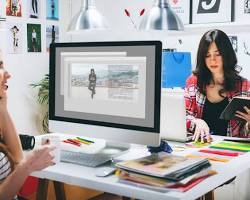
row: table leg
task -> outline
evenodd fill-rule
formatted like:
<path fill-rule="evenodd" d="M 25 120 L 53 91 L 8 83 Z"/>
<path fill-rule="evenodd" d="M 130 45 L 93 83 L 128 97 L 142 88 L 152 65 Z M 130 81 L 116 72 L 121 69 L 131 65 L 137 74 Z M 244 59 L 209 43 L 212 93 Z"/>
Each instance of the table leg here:
<path fill-rule="evenodd" d="M 56 199 L 59 200 L 66 200 L 66 194 L 65 196 L 64 186 L 62 182 L 54 181 L 53 182 L 55 191 Z"/>
<path fill-rule="evenodd" d="M 48 186 L 49 180 L 45 179 L 43 179 L 39 178 L 38 188 L 37 192 L 36 197 L 37 200 L 46 200 L 47 198 Z"/>

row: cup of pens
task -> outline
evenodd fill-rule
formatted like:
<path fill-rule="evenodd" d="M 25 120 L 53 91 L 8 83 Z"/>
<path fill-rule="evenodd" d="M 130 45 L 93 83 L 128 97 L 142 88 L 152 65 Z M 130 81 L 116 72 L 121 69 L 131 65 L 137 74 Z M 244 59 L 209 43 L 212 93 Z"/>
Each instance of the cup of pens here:
<path fill-rule="evenodd" d="M 56 147 L 54 151 L 53 149 L 53 153 L 52 151 L 54 157 L 53 161 L 56 165 L 57 164 L 60 162 L 60 143 L 61 141 L 60 136 L 50 135 L 44 135 L 41 140 L 41 144 L 44 145 L 51 145 Z"/>

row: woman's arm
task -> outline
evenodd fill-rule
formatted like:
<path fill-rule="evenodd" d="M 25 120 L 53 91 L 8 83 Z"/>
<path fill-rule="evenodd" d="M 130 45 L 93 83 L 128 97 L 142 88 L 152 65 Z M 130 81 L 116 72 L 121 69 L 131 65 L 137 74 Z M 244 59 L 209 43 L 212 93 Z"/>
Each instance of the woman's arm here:
<path fill-rule="evenodd" d="M 47 167 L 53 164 L 52 162 L 53 156 L 49 153 L 55 148 L 53 147 L 45 146 L 41 147 L 43 148 L 37 149 L 31 152 L 23 159 L 20 162 L 16 167 L 12 173 L 0 184 L 0 195 L 1 199 L 8 200 L 10 200 L 14 198 L 14 197 L 18 192 L 26 179 L 32 171 L 37 171 Z"/>

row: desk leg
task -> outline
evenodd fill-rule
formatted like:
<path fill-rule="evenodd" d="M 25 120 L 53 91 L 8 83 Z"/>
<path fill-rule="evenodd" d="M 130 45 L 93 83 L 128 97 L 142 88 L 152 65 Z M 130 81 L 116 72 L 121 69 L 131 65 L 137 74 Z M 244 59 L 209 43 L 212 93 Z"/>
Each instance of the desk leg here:
<path fill-rule="evenodd" d="M 43 179 L 39 178 L 38 189 L 36 196 L 36 200 L 46 200 L 47 198 L 48 186 L 49 180 L 45 179 Z"/>
<path fill-rule="evenodd" d="M 64 187 L 63 183 L 57 181 L 53 181 L 54 185 L 55 192 L 56 198 L 58 200 L 66 200 L 66 196 L 65 194 Z"/>

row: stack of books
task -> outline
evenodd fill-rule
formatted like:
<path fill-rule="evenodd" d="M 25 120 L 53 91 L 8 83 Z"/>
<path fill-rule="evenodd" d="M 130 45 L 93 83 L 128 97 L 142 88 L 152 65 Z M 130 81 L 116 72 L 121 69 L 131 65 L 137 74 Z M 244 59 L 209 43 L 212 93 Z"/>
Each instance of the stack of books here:
<path fill-rule="evenodd" d="M 170 154 L 163 152 L 159 152 L 161 153 L 154 154 L 141 158 L 127 161 L 123 161 L 116 164 L 119 169 L 116 174 L 119 178 L 119 181 L 125 183 L 153 189 L 160 191 L 173 190 L 186 191 L 206 178 L 211 175 L 216 174 L 216 172 L 211 169 L 211 165 L 207 158 L 200 158 L 196 159 L 190 158 Z"/>

